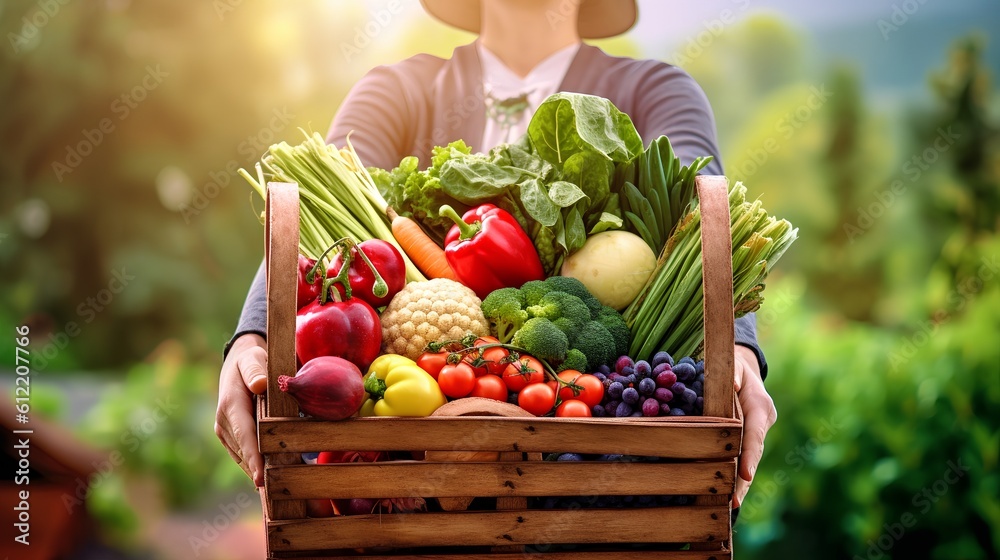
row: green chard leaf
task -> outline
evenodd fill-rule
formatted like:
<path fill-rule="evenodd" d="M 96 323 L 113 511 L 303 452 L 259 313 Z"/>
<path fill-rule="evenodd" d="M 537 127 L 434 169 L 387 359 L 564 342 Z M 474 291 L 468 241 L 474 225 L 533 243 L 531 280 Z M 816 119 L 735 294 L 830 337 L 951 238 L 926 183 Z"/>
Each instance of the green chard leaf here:
<path fill-rule="evenodd" d="M 566 238 L 566 226 L 565 221 L 561 213 L 558 215 L 556 224 L 554 224 L 553 229 L 555 237 L 556 248 L 561 252 L 564 253 L 568 250 Z"/>
<path fill-rule="evenodd" d="M 591 235 L 609 230 L 621 229 L 623 225 L 623 221 L 621 217 L 607 212 L 602 212 L 596 224 L 590 229 L 589 234 Z"/>
<path fill-rule="evenodd" d="M 542 158 L 560 167 L 573 155 L 586 151 L 593 151 L 614 162 L 628 162 L 643 152 L 643 143 L 630 118 L 619 110 L 607 99 L 596 96 L 574 93 L 558 93 L 547 98 L 539 107 L 529 123 L 527 134 L 537 154 Z"/>
<path fill-rule="evenodd" d="M 507 189 L 509 185 L 516 184 L 520 178 L 520 173 L 512 168 L 500 166 L 475 156 L 450 159 L 444 163 L 440 170 L 440 181 L 445 193 L 457 200 L 470 205 L 479 204 L 503 194 Z"/>
<path fill-rule="evenodd" d="M 533 178 L 529 178 L 520 184 L 520 190 L 521 202 L 528 214 L 544 226 L 550 228 L 555 226 L 560 217 L 560 208 L 550 198 L 540 180 Z"/>
<path fill-rule="evenodd" d="M 563 179 L 574 183 L 579 186 L 588 198 L 583 205 L 585 213 L 589 208 L 596 208 L 603 204 L 610 193 L 610 182 L 615 169 L 613 164 L 599 154 L 589 151 L 575 154 L 566 160 L 562 170 Z"/>
<path fill-rule="evenodd" d="M 558 207 L 565 208 L 572 206 L 579 201 L 587 197 L 583 190 L 576 185 L 567 181 L 555 181 L 549 185 L 549 197 Z"/>
<path fill-rule="evenodd" d="M 509 161 L 509 165 L 537 176 L 541 179 L 546 179 L 552 174 L 555 168 L 551 164 L 530 151 L 530 146 L 526 146 L 518 144 L 510 144 L 505 147 L 504 153 L 505 159 Z"/>
<path fill-rule="evenodd" d="M 565 232 L 566 240 L 567 252 L 571 254 L 582 247 L 586 240 L 587 235 L 581 214 L 577 207 L 571 208 L 566 218 Z"/>

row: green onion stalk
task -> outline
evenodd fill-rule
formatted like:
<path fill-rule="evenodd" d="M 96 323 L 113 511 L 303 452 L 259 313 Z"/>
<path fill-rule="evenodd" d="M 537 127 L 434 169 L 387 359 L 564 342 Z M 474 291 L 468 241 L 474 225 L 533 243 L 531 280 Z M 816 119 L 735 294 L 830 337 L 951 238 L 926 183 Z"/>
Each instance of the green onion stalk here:
<path fill-rule="evenodd" d="M 319 258 L 339 239 L 348 237 L 361 241 L 369 239 L 381 239 L 394 245 L 403 257 L 406 267 L 406 281 L 421 281 L 426 279 L 395 240 L 386 213 L 387 203 L 348 140 L 346 148 L 340 149 L 326 143 L 318 133 L 309 134 L 302 130 L 307 139 L 294 147 L 285 142 L 272 145 L 262 159 L 255 166 L 256 178 L 242 168 L 239 172 L 262 198 L 266 198 L 266 182 L 288 182 L 298 184 L 300 199 L 300 230 L 299 251 L 308 257 Z"/>
<path fill-rule="evenodd" d="M 678 356 L 698 356 L 702 353 L 704 340 L 703 273 L 700 205 L 681 220 L 658 258 L 657 265 L 642 291 L 623 314 L 632 336 L 629 355 L 639 358 L 651 356 L 662 350 Z M 738 182 L 729 193 L 733 254 L 734 314 L 737 318 L 758 309 L 763 300 L 764 281 L 771 269 L 797 237 L 797 231 L 789 222 L 769 216 L 759 201 L 746 202 L 746 187 Z"/>

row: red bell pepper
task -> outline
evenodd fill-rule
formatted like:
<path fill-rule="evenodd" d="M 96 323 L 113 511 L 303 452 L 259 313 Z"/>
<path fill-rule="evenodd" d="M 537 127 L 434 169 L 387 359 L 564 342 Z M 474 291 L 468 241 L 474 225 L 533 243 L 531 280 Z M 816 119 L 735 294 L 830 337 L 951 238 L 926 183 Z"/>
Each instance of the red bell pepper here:
<path fill-rule="evenodd" d="M 491 292 L 502 287 L 519 287 L 527 281 L 545 279 L 541 261 L 531 240 L 511 214 L 491 204 L 484 204 L 470 210 L 460 217 L 454 209 L 446 205 L 441 207 L 440 214 L 453 220 L 455 224 L 446 236 L 445 256 L 450 265 L 463 284 L 471 288 L 482 299 Z"/>

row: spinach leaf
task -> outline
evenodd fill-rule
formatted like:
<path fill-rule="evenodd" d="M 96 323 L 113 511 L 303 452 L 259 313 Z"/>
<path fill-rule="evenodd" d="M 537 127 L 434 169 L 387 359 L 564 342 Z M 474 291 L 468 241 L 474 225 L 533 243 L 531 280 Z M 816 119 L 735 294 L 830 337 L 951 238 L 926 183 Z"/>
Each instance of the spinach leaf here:
<path fill-rule="evenodd" d="M 537 154 L 542 158 L 560 167 L 572 156 L 583 151 L 593 151 L 614 162 L 629 162 L 643 151 L 643 142 L 628 116 L 617 109 L 609 100 L 596 96 L 574 93 L 558 93 L 547 98 L 539 107 L 529 123 L 527 134 Z"/>
<path fill-rule="evenodd" d="M 440 170 L 440 181 L 444 190 L 449 196 L 466 204 L 473 205 L 481 203 L 504 194 L 508 186 L 517 183 L 522 174 L 514 168 L 500 166 L 479 157 L 453 158 L 444 163 Z"/>
<path fill-rule="evenodd" d="M 529 178 L 520 184 L 520 192 L 521 202 L 527 213 L 545 227 L 553 227 L 557 222 L 560 217 L 560 209 L 550 198 L 541 182 L 535 178 Z"/>
<path fill-rule="evenodd" d="M 567 252 L 572 253 L 581 248 L 586 240 L 587 235 L 581 214 L 578 208 L 575 207 L 571 209 L 566 217 L 566 238 Z"/>
<path fill-rule="evenodd" d="M 610 187 L 611 177 L 614 170 L 612 163 L 605 159 L 599 154 L 589 151 L 577 153 L 566 160 L 562 170 L 562 178 L 579 186 L 588 199 L 581 205 L 584 212 L 592 208 L 599 208 L 605 201 L 610 193 Z"/>
<path fill-rule="evenodd" d="M 565 221 L 561 213 L 557 217 L 557 222 L 553 225 L 553 230 L 555 237 L 556 246 L 559 251 L 560 255 L 565 255 L 568 251 L 566 239 L 566 226 Z"/>
<path fill-rule="evenodd" d="M 550 184 L 548 194 L 553 203 L 562 208 L 566 208 L 572 206 L 579 201 L 587 197 L 583 190 L 573 183 L 565 181 L 556 181 Z"/>
<path fill-rule="evenodd" d="M 620 229 L 623 225 L 623 221 L 621 217 L 607 212 L 602 212 L 597 222 L 590 230 L 589 234 L 591 235 L 609 230 Z"/>
<path fill-rule="evenodd" d="M 555 168 L 549 163 L 530 151 L 524 146 L 517 144 L 507 145 L 505 152 L 506 159 L 509 159 L 509 165 L 525 171 L 536 176 L 541 179 L 547 179 L 553 172 Z"/>

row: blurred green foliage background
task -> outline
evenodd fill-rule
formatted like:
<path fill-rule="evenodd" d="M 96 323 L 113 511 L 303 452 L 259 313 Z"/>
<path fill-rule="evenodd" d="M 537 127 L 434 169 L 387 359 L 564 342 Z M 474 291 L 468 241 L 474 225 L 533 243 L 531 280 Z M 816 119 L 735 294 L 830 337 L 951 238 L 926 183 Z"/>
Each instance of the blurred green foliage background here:
<path fill-rule="evenodd" d="M 947 6 L 887 2 L 845 4 L 836 15 L 848 23 L 821 26 L 788 3 L 709 2 L 699 8 L 707 17 L 678 15 L 659 2 L 640 1 L 641 24 L 626 37 L 597 43 L 611 53 L 678 62 L 702 84 L 715 109 L 726 172 L 761 196 L 767 209 L 800 227 L 800 238 L 769 281 L 758 323 L 771 372 L 766 382 L 780 412 L 752 491 L 736 526 L 736 548 L 741 558 L 998 558 L 1000 551 L 1000 97 L 992 82 L 1000 61 L 990 34 L 1000 23 L 991 2 L 956 2 L 967 18 L 945 17 Z M 262 255 L 262 232 L 249 190 L 234 170 L 252 165 L 270 142 L 299 139 L 297 127 L 324 132 L 348 88 L 369 69 L 422 51 L 445 56 L 472 37 L 433 22 L 411 1 L 392 14 L 386 2 L 128 2 L 21 2 L 0 4 L 1 55 L 0 174 L 0 324 L 30 324 L 35 364 L 35 409 L 63 422 L 94 447 L 121 450 L 127 461 L 92 492 L 89 506 L 108 542 L 137 552 L 158 547 L 143 525 L 173 514 L 195 516 L 249 485 L 212 434 L 220 351 L 233 330 L 249 281 Z M 162 397 L 180 404 L 161 426 L 135 433 Z M 154 501 L 137 502 L 129 493 L 152 484 Z M 0 364 L 14 364 L 13 349 L 3 344 Z"/>

